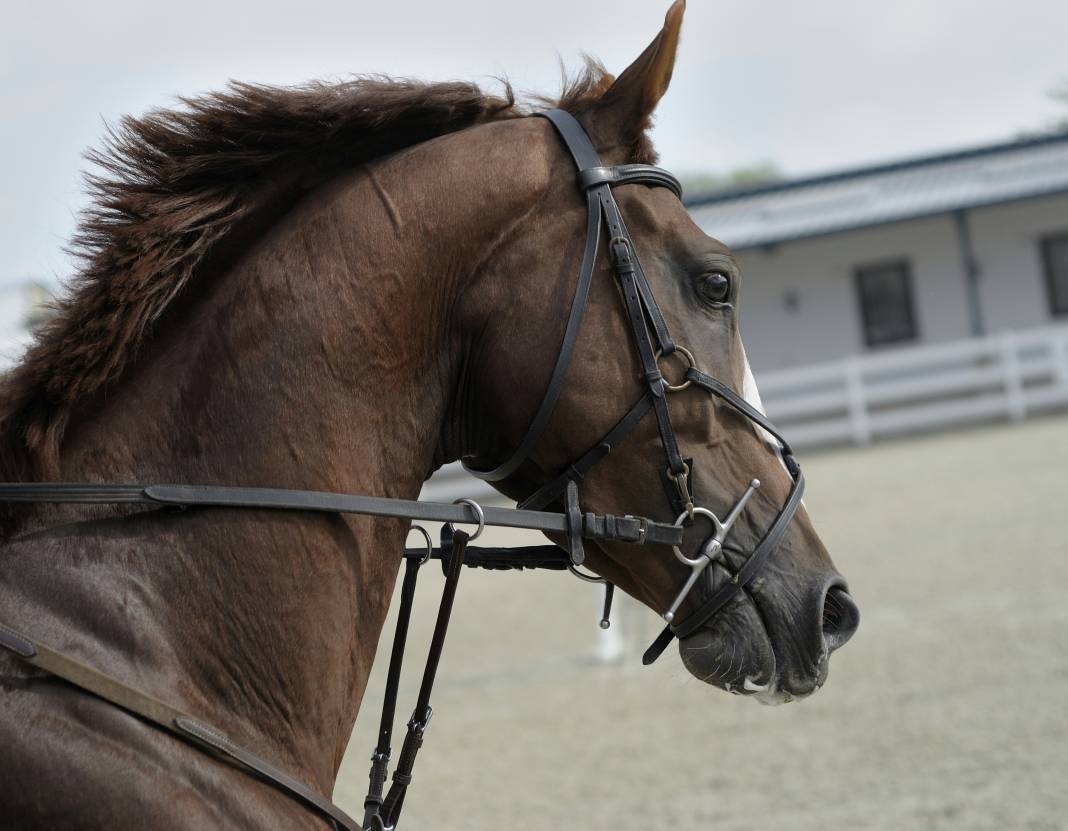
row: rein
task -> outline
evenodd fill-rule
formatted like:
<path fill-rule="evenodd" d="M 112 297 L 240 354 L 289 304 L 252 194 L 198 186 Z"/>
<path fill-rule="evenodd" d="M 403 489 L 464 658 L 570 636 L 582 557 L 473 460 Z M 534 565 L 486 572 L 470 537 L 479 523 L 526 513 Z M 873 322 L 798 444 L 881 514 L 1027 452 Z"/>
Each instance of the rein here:
<path fill-rule="evenodd" d="M 602 166 L 591 140 L 575 118 L 561 109 L 538 114 L 551 122 L 574 160 L 587 207 L 586 241 L 579 276 L 559 354 L 542 401 L 518 447 L 505 461 L 487 470 L 475 469 L 473 459 L 462 460 L 468 472 L 491 483 L 507 479 L 528 460 L 549 423 L 574 353 L 604 230 L 613 271 L 619 283 L 645 386 L 642 395 L 604 437 L 513 509 L 486 507 L 466 498 L 451 505 L 380 497 L 294 490 L 205 486 L 24 483 L 0 484 L 0 502 L 103 504 L 133 504 L 182 509 L 230 508 L 348 513 L 445 523 L 440 547 L 434 548 L 425 529 L 415 526 L 426 538 L 426 550 L 406 550 L 401 602 L 388 672 L 378 739 L 372 760 L 363 824 L 359 824 L 322 795 L 231 740 L 225 732 L 86 665 L 0 622 L 0 648 L 258 777 L 348 831 L 391 831 L 396 827 L 431 713 L 430 699 L 462 567 L 568 569 L 581 578 L 606 584 L 605 605 L 601 626 L 606 629 L 614 586 L 577 570 L 585 558 L 583 540 L 666 545 L 691 572 L 672 604 L 662 615 L 668 625 L 643 655 L 643 664 L 651 664 L 675 637 L 685 638 L 704 625 L 752 580 L 783 536 L 801 502 L 805 480 L 787 442 L 762 413 L 722 382 L 698 370 L 692 353 L 672 340 L 611 190 L 630 183 L 667 188 L 681 198 L 681 186 L 671 173 L 650 165 Z M 774 438 L 793 483 L 788 498 L 763 537 L 749 555 L 727 543 L 727 534 L 760 483 L 755 479 L 722 521 L 714 512 L 697 504 L 692 486 L 693 460 L 683 456 L 669 415 L 668 396 L 694 388 L 710 393 Z M 668 524 L 641 517 L 581 512 L 577 483 L 650 413 L 654 413 L 665 457 L 663 484 L 676 521 Z M 446 580 L 420 689 L 389 790 L 385 793 L 400 675 L 418 571 L 431 558 L 441 559 Z M 475 549 L 467 546 L 488 525 L 564 534 L 567 549 L 554 546 Z M 699 515 L 712 523 L 713 531 L 692 559 L 682 552 L 683 532 Z M 674 354 L 687 362 L 684 382 L 673 386 L 663 377 L 659 361 Z M 717 561 L 726 569 L 725 551 L 746 557 L 741 567 L 716 588 L 710 566 Z M 699 585 L 704 598 L 688 616 L 677 622 L 676 612 Z M 452 529 L 453 523 L 478 523 L 474 535 Z M 554 503 L 563 507 L 560 513 L 545 512 Z"/>

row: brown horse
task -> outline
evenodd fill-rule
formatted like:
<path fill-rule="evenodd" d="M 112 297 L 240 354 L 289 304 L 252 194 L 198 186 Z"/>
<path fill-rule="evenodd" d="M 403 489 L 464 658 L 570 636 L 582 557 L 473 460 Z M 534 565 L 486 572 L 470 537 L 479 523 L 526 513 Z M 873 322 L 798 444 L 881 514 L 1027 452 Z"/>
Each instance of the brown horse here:
<path fill-rule="evenodd" d="M 77 283 L 0 392 L 0 466 L 7 481 L 153 481 L 300 488 L 413 498 L 436 467 L 462 456 L 488 468 L 515 447 L 538 405 L 556 357 L 582 251 L 585 214 L 572 163 L 551 126 L 508 96 L 494 98 L 467 84 L 418 84 L 377 79 L 285 90 L 246 85 L 138 120 L 125 120 L 99 161 L 106 171 L 77 243 L 85 260 Z M 322 793 L 330 794 L 358 710 L 396 578 L 406 528 L 403 521 L 306 513 L 35 505 L 3 508 L 0 619 L 143 691 L 221 726 L 239 741 Z M 5 828 L 322 828 L 322 818 L 267 785 L 4 653 L 0 660 L 0 823 Z M 824 683 L 829 653 L 852 635 L 857 615 L 803 508 L 756 582 L 679 648 L 687 669 L 711 684 L 775 700 L 806 695 Z M 666 319 L 703 369 L 756 401 L 737 323 L 738 266 L 725 246 L 699 231 L 671 191 L 637 185 L 618 188 L 618 198 Z M 640 392 L 640 371 L 607 262 L 599 263 L 574 362 L 548 430 L 525 465 L 500 485 L 506 495 L 524 497 L 602 436 Z M 674 395 L 671 412 L 680 440 L 697 462 L 695 490 L 716 511 L 729 507 L 754 475 L 765 483 L 732 533 L 750 550 L 787 497 L 791 480 L 759 429 L 707 395 Z M 679 1 L 656 39 L 616 81 L 592 64 L 556 103 L 579 117 L 607 164 L 653 160 L 645 129 L 671 77 L 682 14 Z M 672 519 L 660 486 L 662 458 L 655 424 L 647 419 L 583 484 L 583 509 Z M 660 613 L 676 595 L 686 572 L 666 547 L 588 545 L 588 565 Z"/>

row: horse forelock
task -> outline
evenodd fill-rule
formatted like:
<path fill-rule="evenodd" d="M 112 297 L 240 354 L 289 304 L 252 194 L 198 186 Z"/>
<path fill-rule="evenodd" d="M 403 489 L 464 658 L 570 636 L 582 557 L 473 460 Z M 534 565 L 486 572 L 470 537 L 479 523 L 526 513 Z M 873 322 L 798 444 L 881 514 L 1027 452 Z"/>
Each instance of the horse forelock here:
<path fill-rule="evenodd" d="M 135 360 L 155 324 L 177 297 L 192 291 L 203 272 L 205 259 L 242 223 L 283 199 L 296 200 L 304 183 L 321 181 L 337 172 L 427 140 L 482 123 L 520 117 L 541 106 L 560 106 L 578 114 L 593 105 L 613 79 L 596 61 L 588 60 L 583 71 L 566 82 L 559 99 L 535 98 L 529 106 L 518 102 L 506 81 L 502 95 L 489 94 L 470 82 L 427 83 L 376 76 L 335 83 L 316 82 L 293 88 L 233 83 L 223 92 L 182 100 L 180 109 L 153 111 L 141 118 L 126 117 L 108 133 L 103 147 L 86 156 L 99 172 L 85 176 L 91 200 L 69 249 L 79 265 L 50 321 L 38 331 L 23 360 L 0 381 L 0 477 L 8 480 L 46 475 L 56 469 L 61 442 L 73 408 L 112 385 Z M 635 156 L 651 155 L 651 147 L 633 147 Z"/>

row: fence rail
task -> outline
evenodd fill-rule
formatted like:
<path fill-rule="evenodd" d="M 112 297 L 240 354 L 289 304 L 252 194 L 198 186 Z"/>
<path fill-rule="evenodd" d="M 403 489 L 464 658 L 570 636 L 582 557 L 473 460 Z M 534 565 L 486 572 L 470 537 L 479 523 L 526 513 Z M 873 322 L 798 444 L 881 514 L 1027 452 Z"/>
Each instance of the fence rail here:
<path fill-rule="evenodd" d="M 757 379 L 767 413 L 795 447 L 801 448 L 866 443 L 884 438 L 950 428 L 976 422 L 1001 420 L 1018 421 L 1030 415 L 1068 407 L 1068 326 L 1054 326 L 854 357 L 836 361 L 760 374 Z M 466 495 L 490 493 L 489 487 L 467 475 L 458 464 L 442 468 L 424 487 L 424 498 L 444 500 Z"/>
<path fill-rule="evenodd" d="M 1068 327 L 1061 326 L 999 334 L 929 346 L 899 349 L 888 353 L 859 356 L 803 368 L 765 373 L 758 378 L 763 401 L 770 416 L 797 447 L 867 443 L 881 438 L 964 425 L 971 422 L 1004 419 L 1018 422 L 1031 414 L 1068 407 Z"/>

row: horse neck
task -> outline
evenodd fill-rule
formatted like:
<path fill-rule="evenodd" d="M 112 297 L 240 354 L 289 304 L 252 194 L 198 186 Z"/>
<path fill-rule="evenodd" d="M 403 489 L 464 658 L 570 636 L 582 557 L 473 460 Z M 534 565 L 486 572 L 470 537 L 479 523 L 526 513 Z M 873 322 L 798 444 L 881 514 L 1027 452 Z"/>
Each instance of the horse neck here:
<path fill-rule="evenodd" d="M 164 321 L 138 364 L 96 409 L 72 421 L 62 452 L 59 478 L 66 481 L 177 482 L 317 489 L 414 498 L 434 465 L 456 373 L 457 348 L 447 318 L 456 287 L 443 272 L 428 273 L 425 263 L 434 258 L 418 227 L 398 227 L 399 203 L 386 206 L 388 183 L 364 169 L 312 195 L 223 275 L 202 275 L 200 295 Z M 361 699 L 397 573 L 405 522 L 367 518 L 208 510 L 123 521 L 137 539 L 138 554 L 117 559 L 114 541 L 88 533 L 63 545 L 93 549 L 107 575 L 63 590 L 108 598 L 138 584 L 146 614 L 136 624 L 136 655 L 102 655 L 108 669 L 135 661 L 165 668 L 153 676 L 153 692 L 173 701 L 179 683 L 192 711 L 282 737 L 270 753 L 327 787 L 332 782 Z"/>

